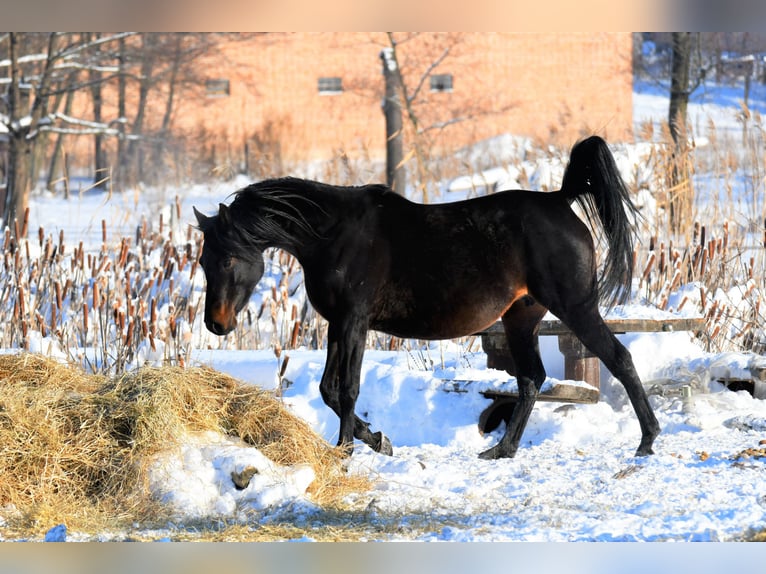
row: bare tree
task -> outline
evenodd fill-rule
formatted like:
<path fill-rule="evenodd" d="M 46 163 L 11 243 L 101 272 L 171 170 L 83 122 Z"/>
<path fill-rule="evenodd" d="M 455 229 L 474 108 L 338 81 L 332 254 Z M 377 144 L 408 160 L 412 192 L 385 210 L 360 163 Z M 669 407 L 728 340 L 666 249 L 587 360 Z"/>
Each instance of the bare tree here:
<path fill-rule="evenodd" d="M 56 110 L 63 94 L 88 88 L 114 78 L 114 69 L 100 67 L 99 61 L 89 60 L 88 56 L 99 51 L 101 47 L 129 34 L 93 35 L 65 33 L 9 33 L 5 38 L 7 59 L 0 60 L 0 67 L 8 70 L 7 79 L 2 83 L 6 86 L 5 109 L 0 111 L 0 121 L 8 130 L 8 161 L 6 195 L 4 202 L 3 221 L 7 226 L 26 211 L 30 192 L 36 178 L 36 170 L 32 158 L 39 155 L 39 147 L 45 145 L 47 139 L 40 136 L 47 131 L 65 134 L 89 135 L 110 133 L 110 129 L 101 122 L 72 117 Z M 82 82 L 79 71 L 90 71 Z"/>
<path fill-rule="evenodd" d="M 704 73 L 698 73 L 692 84 L 690 79 L 693 45 L 699 46 L 699 33 L 683 32 L 673 32 L 672 37 L 672 54 L 668 122 L 673 148 L 670 155 L 670 181 L 668 202 L 670 214 L 670 227 L 676 233 L 681 231 L 690 224 L 693 191 L 690 173 L 689 142 L 689 132 L 687 128 L 687 111 L 690 94 L 698 87 L 704 78 Z"/>
<path fill-rule="evenodd" d="M 479 118 L 507 112 L 511 105 L 492 105 L 491 93 L 484 99 L 475 96 L 469 99 L 453 98 L 447 106 L 438 89 L 434 89 L 434 75 L 449 65 L 450 59 L 461 49 L 462 35 L 458 33 L 409 33 L 397 34 L 389 32 L 386 36 L 387 44 L 385 49 L 394 83 L 400 92 L 399 99 L 405 121 L 402 130 L 410 149 L 397 164 L 401 170 L 406 162 L 414 157 L 416 164 L 418 190 L 425 202 L 429 201 L 428 181 L 439 179 L 432 172 L 438 140 L 454 126 L 469 124 Z M 408 50 L 409 45 L 417 45 L 416 49 Z M 453 91 L 450 86 L 446 91 Z"/>
<path fill-rule="evenodd" d="M 57 41 L 57 33 L 49 33 L 47 40 L 47 50 L 42 59 L 42 68 L 37 79 L 34 97 L 23 73 L 21 59 L 21 34 L 11 32 L 8 36 L 8 46 L 10 79 L 5 103 L 7 114 L 3 120 L 8 132 L 8 153 L 7 182 L 3 216 L 6 226 L 25 213 L 28 203 L 28 198 L 32 183 L 30 164 L 33 153 L 33 146 L 47 112 L 47 94 L 53 72 L 54 54 Z"/>

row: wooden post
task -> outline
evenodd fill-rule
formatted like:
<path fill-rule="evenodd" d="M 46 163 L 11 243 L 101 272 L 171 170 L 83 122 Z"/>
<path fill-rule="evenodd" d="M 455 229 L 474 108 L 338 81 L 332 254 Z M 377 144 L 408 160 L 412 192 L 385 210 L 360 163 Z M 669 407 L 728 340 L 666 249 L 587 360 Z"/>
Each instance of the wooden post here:
<path fill-rule="evenodd" d="M 559 349 L 564 356 L 564 363 L 565 379 L 577 381 L 585 381 L 596 388 L 600 390 L 600 361 L 595 355 L 591 354 L 574 334 L 560 334 L 558 337 L 558 343 Z"/>

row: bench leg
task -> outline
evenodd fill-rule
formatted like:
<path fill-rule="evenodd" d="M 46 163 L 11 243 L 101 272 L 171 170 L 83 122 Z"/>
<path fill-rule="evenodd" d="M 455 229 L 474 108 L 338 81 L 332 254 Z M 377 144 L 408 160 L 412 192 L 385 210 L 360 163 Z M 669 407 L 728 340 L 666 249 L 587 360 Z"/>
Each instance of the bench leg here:
<path fill-rule="evenodd" d="M 563 334 L 558 336 L 559 349 L 564 356 L 564 362 L 565 378 L 569 380 L 579 380 L 583 381 L 600 390 L 600 362 L 598 358 L 587 350 L 582 344 L 577 337 L 572 334 Z"/>
<path fill-rule="evenodd" d="M 511 375 L 515 375 L 515 365 L 511 354 L 504 336 L 492 336 L 488 334 L 482 334 L 482 347 L 487 356 L 487 367 L 493 369 L 504 370 Z"/>
<path fill-rule="evenodd" d="M 584 381 L 596 388 L 600 388 L 600 361 L 585 348 L 576 336 L 570 333 L 558 335 L 559 350 L 564 356 L 565 379 Z M 497 336 L 491 336 L 487 334 L 482 334 L 482 346 L 487 356 L 487 367 L 495 369 L 504 370 L 513 375 L 515 371 L 513 360 L 504 338 Z"/>

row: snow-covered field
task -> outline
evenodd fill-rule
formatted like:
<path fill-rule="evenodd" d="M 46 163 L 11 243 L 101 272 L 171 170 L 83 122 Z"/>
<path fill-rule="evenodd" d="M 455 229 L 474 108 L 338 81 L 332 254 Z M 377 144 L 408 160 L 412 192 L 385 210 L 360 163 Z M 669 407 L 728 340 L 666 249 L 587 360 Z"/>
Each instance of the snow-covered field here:
<path fill-rule="evenodd" d="M 742 354 L 707 355 L 684 333 L 622 335 L 651 394 L 651 401 L 662 426 L 653 457 L 634 458 L 639 439 L 638 423 L 621 386 L 602 369 L 601 402 L 589 405 L 537 404 L 515 459 L 487 462 L 476 457 L 500 436 L 482 436 L 475 426 L 488 401 L 466 380 L 496 384 L 508 380 L 506 373 L 487 369 L 485 354 L 446 341 L 412 351 L 389 352 L 369 351 L 365 357 L 357 412 L 392 440 L 394 457 L 380 456 L 359 444 L 348 469 L 371 477 L 373 490 L 349 498 L 349 519 L 368 523 L 373 539 L 439 541 L 740 541 L 749 531 L 766 529 L 766 403 L 744 392 L 729 392 L 716 379 L 749 373 L 761 358 Z M 311 477 L 304 469 L 275 469 L 241 492 L 231 486 L 230 471 L 259 461 L 260 453 L 214 436 L 195 437 L 179 452 L 170 454 L 154 475 L 157 493 L 176 509 L 177 521 L 157 536 L 173 539 L 173 527 L 203 518 L 262 523 L 287 520 L 306 525 L 322 513 L 303 495 Z M 149 193 L 133 206 L 134 197 L 86 195 L 68 201 L 41 197 L 33 200 L 31 230 L 42 224 L 49 233 L 64 228 L 68 237 L 93 237 L 100 243 L 100 220 L 111 221 L 110 237 L 130 236 L 143 209 L 153 213 L 176 193 L 183 196 L 184 215 L 192 222 L 191 204 L 209 212 L 235 188 L 220 186 L 171 191 L 151 205 Z M 285 403 L 332 443 L 337 438 L 337 419 L 320 399 L 318 385 L 324 363 L 323 351 L 292 350 L 283 383 Z M 272 350 L 199 350 L 193 351 L 192 362 L 207 364 L 254 384 L 273 389 L 278 383 L 279 364 Z M 735 125 L 738 108 L 706 92 L 706 102 L 691 103 L 692 122 L 703 126 L 710 115 L 718 125 Z M 635 96 L 636 122 L 665 118 L 667 95 L 645 87 Z M 549 377 L 563 379 L 563 361 L 554 341 L 544 337 L 540 343 Z M 628 307 L 615 310 L 625 317 L 645 316 L 647 309 Z M 69 540 L 83 539 L 77 532 L 50 531 Z M 517 559 L 534 568 L 534 557 L 521 554 Z M 104 533 L 100 540 L 120 539 L 121 533 Z M 683 385 L 694 391 L 690 399 L 681 395 Z M 453 392 L 457 380 L 468 392 Z"/>

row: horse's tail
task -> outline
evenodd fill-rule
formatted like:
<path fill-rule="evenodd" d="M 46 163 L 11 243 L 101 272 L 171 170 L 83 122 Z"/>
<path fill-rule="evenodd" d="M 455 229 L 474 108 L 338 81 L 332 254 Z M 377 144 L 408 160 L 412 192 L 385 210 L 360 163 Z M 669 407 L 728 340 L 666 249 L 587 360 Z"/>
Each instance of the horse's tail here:
<path fill-rule="evenodd" d="M 613 156 L 604 140 L 597 136 L 592 136 L 577 143 L 572 149 L 569 163 L 564 174 L 561 190 L 570 201 L 576 201 L 583 209 L 592 222 L 598 221 L 607 238 L 608 250 L 602 274 L 599 280 L 600 301 L 610 308 L 616 304 L 626 302 L 630 294 L 633 272 L 633 227 L 638 217 L 638 211 L 631 201 L 628 190 L 621 177 Z"/>

